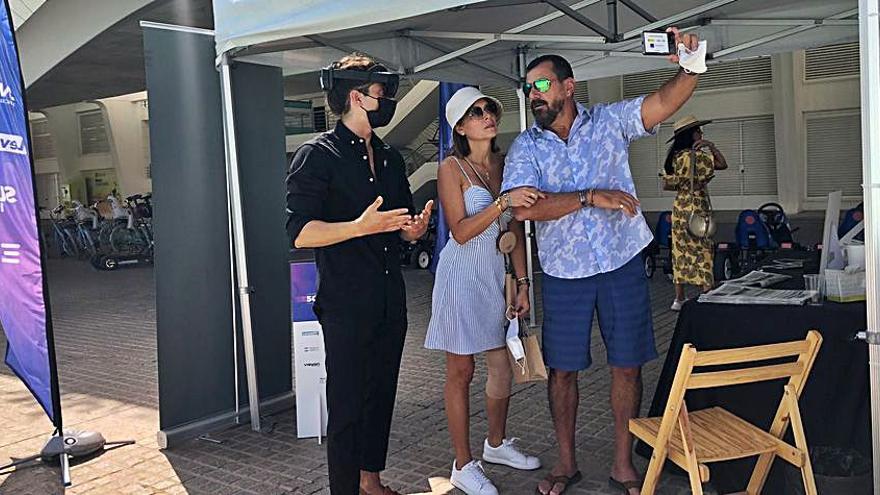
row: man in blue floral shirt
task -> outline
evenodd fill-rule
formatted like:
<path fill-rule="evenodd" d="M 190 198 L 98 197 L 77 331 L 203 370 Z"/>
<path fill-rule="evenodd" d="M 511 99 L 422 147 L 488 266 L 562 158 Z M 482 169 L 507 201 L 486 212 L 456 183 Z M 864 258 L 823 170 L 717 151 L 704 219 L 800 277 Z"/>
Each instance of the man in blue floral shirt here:
<path fill-rule="evenodd" d="M 640 254 L 653 237 L 641 213 L 628 160 L 628 147 L 633 140 L 653 134 L 659 124 L 673 115 L 691 96 L 697 84 L 697 76 L 682 70 L 655 93 L 645 97 L 586 108 L 574 100 L 575 82 L 570 64 L 560 56 L 548 55 L 532 60 L 527 69 L 526 88 L 536 124 L 517 137 L 506 158 L 503 191 L 532 186 L 548 194 L 532 207 L 515 209 L 517 219 L 536 221 L 539 256 L 544 274 L 542 286 L 544 310 L 543 339 L 545 361 L 550 368 L 549 400 L 559 445 L 559 462 L 538 488 L 540 493 L 557 495 L 581 479 L 574 448 L 578 402 L 577 372 L 591 366 L 590 337 L 593 315 L 597 311 L 612 376 L 611 404 L 615 420 L 615 453 L 609 483 L 628 495 L 639 494 L 639 476 L 632 463 L 632 437 L 628 430 L 629 419 L 638 415 L 641 398 L 641 366 L 656 357 L 649 290 Z M 699 41 L 695 35 L 682 36 L 673 27 L 677 40 L 694 51 Z M 669 59 L 678 64 L 677 55 Z"/>

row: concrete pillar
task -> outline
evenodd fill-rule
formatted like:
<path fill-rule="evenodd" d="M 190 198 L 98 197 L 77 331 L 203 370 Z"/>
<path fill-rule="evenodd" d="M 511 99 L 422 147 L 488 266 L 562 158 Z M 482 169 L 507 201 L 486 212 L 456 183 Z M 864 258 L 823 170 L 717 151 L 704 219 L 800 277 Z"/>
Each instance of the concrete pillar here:
<path fill-rule="evenodd" d="M 59 182 L 70 186 L 71 199 L 86 202 L 85 189 L 83 180 L 80 174 L 80 149 L 77 116 L 75 104 L 66 106 L 54 107 L 42 110 L 47 119 L 50 132 L 54 140 L 59 174 Z"/>
<path fill-rule="evenodd" d="M 799 51 L 774 55 L 771 60 L 773 75 L 773 107 L 776 141 L 777 178 L 779 202 L 788 213 L 797 213 L 803 209 L 803 202 L 806 195 L 805 187 L 806 159 L 804 119 L 803 120 L 804 90 L 803 76 L 804 70 L 804 51 Z"/>
<path fill-rule="evenodd" d="M 105 116 L 113 159 L 120 188 L 120 195 L 127 196 L 152 191 L 152 182 L 146 172 L 148 165 L 144 147 L 145 140 L 142 114 L 139 101 L 134 101 L 123 99 L 109 99 L 99 101 Z"/>

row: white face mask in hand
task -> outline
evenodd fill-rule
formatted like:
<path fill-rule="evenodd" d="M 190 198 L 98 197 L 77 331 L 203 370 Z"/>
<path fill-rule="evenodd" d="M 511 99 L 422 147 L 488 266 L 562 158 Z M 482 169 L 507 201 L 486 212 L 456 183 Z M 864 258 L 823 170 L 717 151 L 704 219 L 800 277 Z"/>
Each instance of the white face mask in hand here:
<path fill-rule="evenodd" d="M 706 61 L 707 47 L 707 41 L 704 40 L 699 42 L 697 50 L 689 51 L 683 43 L 679 43 L 678 47 L 679 65 L 683 68 L 695 74 L 701 74 L 707 71 Z"/>
<path fill-rule="evenodd" d="M 524 365 L 519 363 L 520 361 L 525 359 L 525 351 L 521 340 L 519 337 L 519 317 L 515 317 L 512 319 L 508 319 L 509 324 L 506 335 L 506 346 L 516 362 L 523 368 L 523 372 L 525 372 Z"/>

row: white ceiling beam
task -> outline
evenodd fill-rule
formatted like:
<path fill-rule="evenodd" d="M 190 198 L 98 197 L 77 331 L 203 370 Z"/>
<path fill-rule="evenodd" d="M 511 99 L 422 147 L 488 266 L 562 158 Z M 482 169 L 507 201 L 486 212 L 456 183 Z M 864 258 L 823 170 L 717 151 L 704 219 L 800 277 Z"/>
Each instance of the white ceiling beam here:
<path fill-rule="evenodd" d="M 607 58 L 603 55 L 598 56 L 592 56 L 581 59 L 571 64 L 573 68 L 577 68 Z"/>
<path fill-rule="evenodd" d="M 617 31 L 613 32 L 577 11 L 560 0 L 541 0 L 550 5 L 551 5 L 559 11 L 563 13 L 568 17 L 594 32 L 608 39 L 614 39 L 617 35 Z"/>
<path fill-rule="evenodd" d="M 643 54 L 639 52 L 620 51 L 604 50 L 577 50 L 578 53 L 590 55 L 586 58 L 604 57 L 635 58 L 659 58 L 656 56 Z"/>
<path fill-rule="evenodd" d="M 405 33 L 412 36 L 421 37 L 447 39 L 459 39 L 482 40 L 534 42 L 567 43 L 583 43 L 604 44 L 607 40 L 600 36 L 553 35 L 537 34 L 501 33 L 475 32 L 433 31 L 410 30 Z"/>
<path fill-rule="evenodd" d="M 475 43 L 436 58 L 424 63 L 418 65 L 413 68 L 412 72 L 415 73 L 421 72 L 446 62 L 467 54 L 484 47 L 493 44 L 496 40 L 483 40 Z"/>
<path fill-rule="evenodd" d="M 518 78 L 513 77 L 509 74 L 504 73 L 489 67 L 486 64 L 474 62 L 463 56 L 459 56 L 457 60 L 467 65 L 473 66 L 481 70 L 491 73 L 500 77 L 503 79 L 507 79 L 515 84 L 519 82 Z M 445 48 L 423 38 L 417 38 L 411 38 L 414 42 L 422 44 L 439 51 L 443 52 Z"/>
<path fill-rule="evenodd" d="M 644 56 L 639 52 L 629 52 L 630 49 L 635 48 L 641 45 L 641 39 L 627 42 L 615 46 L 613 50 L 609 50 L 602 52 L 589 52 L 593 54 L 591 55 L 571 63 L 572 67 L 575 68 L 583 66 L 607 58 L 613 53 L 618 54 L 631 54 L 628 56 Z M 703 26 L 689 26 L 680 30 L 683 33 L 696 30 Z M 581 50 L 578 50 L 579 53 L 585 53 Z"/>
<path fill-rule="evenodd" d="M 497 40 L 482 40 L 440 57 L 418 65 L 413 68 L 412 72 L 417 73 L 429 69 L 445 62 L 474 51 L 497 42 L 498 41 Z M 563 12 L 555 11 L 505 31 L 506 34 L 517 34 L 554 20 L 564 16 Z M 599 3 L 604 0 L 583 0 L 570 6 L 570 8 L 577 10 Z"/>
<path fill-rule="evenodd" d="M 707 4 L 687 10 L 682 12 L 665 18 L 653 23 L 648 24 L 637 29 L 624 33 L 623 38 L 626 40 L 641 36 L 642 31 L 649 31 L 667 27 L 675 24 L 680 21 L 694 17 L 717 8 L 727 5 L 737 0 L 716 0 Z"/>
<path fill-rule="evenodd" d="M 620 4 L 621 3 L 640 16 L 644 19 L 649 22 L 656 22 L 658 19 L 645 9 L 643 8 L 632 0 L 620 0 Z"/>
<path fill-rule="evenodd" d="M 638 52 L 628 52 L 629 49 L 635 48 L 641 45 L 641 39 L 627 42 L 614 46 L 613 50 L 609 50 L 601 52 L 601 55 L 592 55 L 576 61 L 572 63 L 572 67 L 578 67 L 584 65 L 606 58 L 606 54 L 611 52 L 618 53 L 633 53 L 638 55 L 642 55 Z M 680 30 L 683 33 L 699 29 L 702 26 L 689 26 Z M 583 53 L 582 49 L 577 52 Z"/>
<path fill-rule="evenodd" d="M 547 23 L 565 16 L 565 14 L 559 11 L 555 11 L 541 17 L 505 31 L 505 33 L 520 33 Z M 583 0 L 570 6 L 570 9 L 579 10 L 603 1 L 605 0 Z"/>
<path fill-rule="evenodd" d="M 320 35 L 310 35 L 304 37 L 310 40 L 326 47 L 335 49 L 341 52 L 348 54 L 358 52 L 365 52 L 360 50 L 346 44 L 337 42 Z M 368 53 L 366 54 L 370 56 L 377 62 L 383 65 L 390 70 L 395 70 L 398 72 L 402 72 L 399 66 L 393 62 Z"/>
<path fill-rule="evenodd" d="M 721 50 L 713 53 L 713 58 L 719 58 L 728 55 L 783 38 L 821 27 L 821 24 L 811 24 L 813 25 L 798 26 L 752 40 L 748 42 Z M 851 9 L 835 15 L 828 18 L 828 20 L 838 20 L 847 18 L 858 14 L 858 9 Z"/>
<path fill-rule="evenodd" d="M 708 24 L 719 26 L 808 26 L 858 26 L 858 19 L 710 19 Z"/>
<path fill-rule="evenodd" d="M 642 46 L 642 41 L 640 36 L 638 39 L 625 42 L 614 46 L 613 49 L 615 51 L 625 51 Z M 696 26 L 690 26 L 680 29 L 680 33 L 685 33 L 699 29 L 704 26 L 694 25 Z"/>
<path fill-rule="evenodd" d="M 600 36 L 555 35 L 533 34 L 510 34 L 502 33 L 497 36 L 500 41 L 542 42 L 561 43 L 579 43 L 604 44 L 608 41 Z"/>

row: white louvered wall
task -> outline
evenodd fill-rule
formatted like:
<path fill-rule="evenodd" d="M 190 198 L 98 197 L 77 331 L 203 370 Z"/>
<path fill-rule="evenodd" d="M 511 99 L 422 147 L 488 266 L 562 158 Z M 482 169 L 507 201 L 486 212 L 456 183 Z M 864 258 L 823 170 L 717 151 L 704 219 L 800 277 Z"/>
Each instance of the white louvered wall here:
<path fill-rule="evenodd" d="M 584 105 L 588 105 L 590 100 L 589 101 L 589 96 L 588 85 L 586 81 L 580 81 L 576 83 L 575 94 L 575 99 Z"/>
<path fill-rule="evenodd" d="M 50 132 L 47 119 L 31 120 L 31 135 L 33 151 L 35 160 L 51 159 L 56 157 L 56 151 L 53 137 Z"/>
<path fill-rule="evenodd" d="M 110 144 L 107 133 L 104 115 L 101 110 L 91 110 L 78 113 L 79 130 L 80 136 L 80 151 L 82 155 L 105 153 L 110 152 Z"/>
<path fill-rule="evenodd" d="M 512 87 L 500 86 L 488 86 L 481 86 L 480 90 L 484 94 L 498 99 L 504 107 L 504 112 L 510 114 L 515 114 L 518 112 L 519 104 L 516 90 Z"/>
<path fill-rule="evenodd" d="M 764 196 L 777 194 L 777 177 L 775 147 L 774 120 L 771 115 L 749 118 L 718 120 L 704 127 L 705 138 L 715 143 L 728 161 L 729 169 L 716 172 L 716 177 L 710 184 L 709 191 L 714 196 Z M 639 197 L 644 199 L 674 196 L 674 193 L 663 191 L 659 175 L 664 163 L 669 146 L 666 141 L 672 136 L 672 125 L 664 124 L 656 135 L 636 141 L 630 147 L 630 164 Z"/>
<path fill-rule="evenodd" d="M 862 171 L 861 124 L 859 111 L 847 112 L 817 112 L 805 114 L 807 141 L 807 197 L 822 197 L 833 191 L 841 190 L 845 196 L 862 196 Z"/>
<path fill-rule="evenodd" d="M 662 168 L 665 155 L 665 142 L 672 134 L 672 125 L 662 125 L 656 136 L 640 139 L 632 143 L 629 150 L 629 157 L 630 167 L 639 198 L 657 198 L 672 195 L 663 191 L 659 179 L 659 172 Z"/>
<path fill-rule="evenodd" d="M 751 195 L 774 195 L 778 194 L 775 131 L 775 123 L 772 116 L 743 121 L 740 128 L 742 133 L 744 146 L 743 145 L 741 162 L 744 168 L 744 173 L 742 177 L 744 191 Z"/>
<path fill-rule="evenodd" d="M 858 43 L 849 43 L 805 50 L 804 79 L 809 81 L 848 76 L 859 76 L 860 59 Z"/>
<path fill-rule="evenodd" d="M 700 76 L 698 91 L 702 91 L 726 88 L 772 84 L 771 57 L 760 57 L 757 58 L 717 63 L 710 66 L 710 70 L 705 74 Z M 649 94 L 659 89 L 661 85 L 673 77 L 677 73 L 678 68 L 672 67 L 667 69 L 663 69 L 622 76 L 622 88 L 624 98 L 631 98 Z"/>
<path fill-rule="evenodd" d="M 808 198 L 822 198 L 831 192 L 842 190 L 845 197 L 860 198 L 862 193 L 861 116 L 858 108 L 848 110 L 804 112 L 806 150 L 806 182 Z M 852 78 L 859 76 L 859 43 L 848 43 L 805 50 L 804 80 L 812 84 L 831 79 Z"/>

